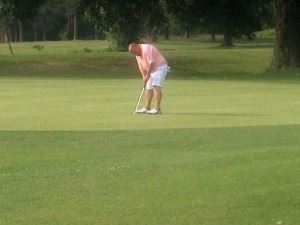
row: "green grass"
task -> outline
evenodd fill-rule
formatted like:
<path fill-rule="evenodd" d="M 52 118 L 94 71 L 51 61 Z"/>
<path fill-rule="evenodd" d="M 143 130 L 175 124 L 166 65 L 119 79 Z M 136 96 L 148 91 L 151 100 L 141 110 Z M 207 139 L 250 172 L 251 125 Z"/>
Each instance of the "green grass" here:
<path fill-rule="evenodd" d="M 300 200 L 299 194 L 300 106 L 299 69 L 267 73 L 272 57 L 272 43 L 262 39 L 252 42 L 239 41 L 234 49 L 221 49 L 218 44 L 199 38 L 186 41 L 179 40 L 163 41 L 158 44 L 173 68 L 164 87 L 163 114 L 158 116 L 132 115 L 141 86 L 134 58 L 127 53 L 116 53 L 107 51 L 107 43 L 98 41 L 22 43 L 14 45 L 16 56 L 10 56 L 6 45 L 0 45 L 0 219 L 0 225 L 87 225 L 91 224 L 108 225 L 194 225 L 198 224 L 211 225 L 293 225 L 300 224 L 299 208 Z M 44 49 L 40 51 L 33 49 L 34 45 L 43 45 Z"/>

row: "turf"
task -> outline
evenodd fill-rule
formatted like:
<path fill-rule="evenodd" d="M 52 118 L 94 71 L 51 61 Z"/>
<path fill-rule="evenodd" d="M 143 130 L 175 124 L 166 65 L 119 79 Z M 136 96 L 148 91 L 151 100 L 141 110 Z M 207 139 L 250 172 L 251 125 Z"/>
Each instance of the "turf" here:
<path fill-rule="evenodd" d="M 300 108 L 299 69 L 272 73 L 267 72 L 272 53 L 272 43 L 262 40 L 252 43 L 240 41 L 235 49 L 220 49 L 217 43 L 211 43 L 201 39 L 193 39 L 189 41 L 176 40 L 158 43 L 173 67 L 164 89 L 163 114 L 158 116 L 132 115 L 142 82 L 136 78 L 137 69 L 133 57 L 125 53 L 108 52 L 106 42 L 64 42 L 26 43 L 14 45 L 16 55 L 12 58 L 4 45 L 0 45 L 0 109 L 0 225 L 74 224 L 127 225 L 135 224 L 162 225 L 202 224 L 206 225 L 246 225 L 279 224 L 294 225 L 300 223 L 299 208 L 299 192 Z M 37 44 L 46 46 L 43 51 L 37 51 L 31 47 Z"/>

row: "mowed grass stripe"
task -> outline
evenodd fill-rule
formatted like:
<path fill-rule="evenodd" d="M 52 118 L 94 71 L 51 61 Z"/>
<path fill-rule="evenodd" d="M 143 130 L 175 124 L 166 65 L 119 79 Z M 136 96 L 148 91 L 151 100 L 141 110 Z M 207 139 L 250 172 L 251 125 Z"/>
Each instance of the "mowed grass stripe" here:
<path fill-rule="evenodd" d="M 285 126 L 264 126 L 246 127 L 126 131 L 29 132 L 0 132 L 1 149 L 0 170 L 1 187 L 0 192 L 0 224 L 103 224 L 198 224 L 200 220 L 202 224 L 274 224 L 280 220 L 290 225 L 299 223 L 298 207 L 299 203 L 299 165 L 300 125 L 287 125 Z"/>
<path fill-rule="evenodd" d="M 141 81 L 129 79 L 84 79 L 28 78 L 20 79 L 2 78 L 0 89 L 0 121 L 0 130 L 125 130 L 148 129 L 189 128 L 210 127 L 225 127 L 254 125 L 269 125 L 300 124 L 300 103 L 299 99 L 300 91 L 297 83 L 261 82 L 241 81 L 203 80 L 172 80 L 172 73 L 163 90 L 162 115 L 157 116 L 137 115 L 133 118 L 132 113 L 135 107 L 141 86 Z"/>

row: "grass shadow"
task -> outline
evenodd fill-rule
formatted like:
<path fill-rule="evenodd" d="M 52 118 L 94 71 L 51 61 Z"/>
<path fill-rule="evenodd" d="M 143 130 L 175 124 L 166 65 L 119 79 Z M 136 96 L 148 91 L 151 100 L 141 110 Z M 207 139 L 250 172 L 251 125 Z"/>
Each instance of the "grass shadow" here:
<path fill-rule="evenodd" d="M 268 82 L 296 82 L 296 83 L 300 82 L 300 69 L 296 68 L 289 69 L 276 71 L 266 71 L 259 73 L 251 72 L 244 70 L 239 70 L 219 72 L 207 72 L 195 69 L 191 69 L 183 67 L 172 66 L 172 70 L 170 76 L 169 74 L 168 79 L 182 79 L 186 80 L 199 79 L 209 80 L 234 81 L 250 81 L 257 82 L 261 81 Z"/>
<path fill-rule="evenodd" d="M 238 117 L 251 117 L 264 116 L 268 116 L 267 114 L 249 113 L 208 113 L 210 112 L 205 113 L 191 112 L 187 113 L 183 112 L 175 112 L 177 113 L 170 112 L 166 112 L 168 113 L 164 113 L 161 115 L 170 115 L 187 116 L 217 116 L 224 117 L 222 116 L 229 117 L 227 116 Z"/>

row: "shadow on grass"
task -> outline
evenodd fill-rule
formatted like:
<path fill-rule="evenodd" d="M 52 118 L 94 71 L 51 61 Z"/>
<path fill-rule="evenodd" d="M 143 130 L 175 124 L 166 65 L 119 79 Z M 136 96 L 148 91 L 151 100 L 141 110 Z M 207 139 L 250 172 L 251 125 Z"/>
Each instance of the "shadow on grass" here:
<path fill-rule="evenodd" d="M 212 80 L 233 81 L 261 81 L 268 82 L 266 81 L 275 82 L 290 82 L 292 81 L 297 83 L 300 82 L 300 69 L 290 69 L 275 71 L 267 71 L 260 73 L 253 73 L 241 70 L 241 71 L 235 70 L 237 71 L 224 71 L 224 73 L 220 72 L 212 73 L 205 72 L 195 69 L 189 69 L 187 68 L 174 66 L 171 73 L 168 78 L 171 79 L 183 79 L 187 80 L 198 79 Z"/>
<path fill-rule="evenodd" d="M 272 44 L 244 44 L 246 45 L 240 44 L 238 44 L 234 46 L 235 47 L 231 49 L 265 49 L 272 48 L 275 46 Z"/>
<path fill-rule="evenodd" d="M 32 130 L 22 131 L 0 131 L 0 137 L 1 147 L 0 152 L 11 146 L 22 150 L 26 146 L 42 146 L 42 149 L 46 148 L 51 148 L 51 146 L 61 146 L 66 152 L 66 146 L 70 145 L 80 149 L 80 144 L 84 151 L 88 145 L 94 145 L 95 149 L 102 149 L 98 146 L 107 145 L 107 147 L 116 145 L 120 145 L 121 149 L 127 145 L 133 146 L 136 141 L 142 146 L 149 141 L 149 135 L 160 139 L 164 136 L 164 140 L 170 138 L 171 141 L 185 139 L 187 134 L 190 139 L 197 138 L 193 141 L 198 142 L 198 137 L 207 136 L 204 140 L 208 142 L 210 141 L 215 141 L 216 135 L 231 138 L 244 137 L 245 141 L 250 142 L 249 137 L 263 141 L 270 141 L 270 144 L 276 145 L 281 141 L 285 144 L 290 144 L 296 146 L 300 146 L 300 124 L 285 124 L 281 125 L 262 125 L 225 127 L 183 128 L 167 129 L 163 128 L 146 130 L 106 130 L 92 131 L 88 130 L 84 131 L 69 130 L 63 131 L 53 131 L 49 130 L 37 131 Z M 79 144 L 79 145 L 72 145 L 73 141 Z M 194 114 L 179 114 L 180 115 L 196 115 Z M 235 116 L 243 115 L 245 114 L 233 114 Z M 174 134 L 176 134 L 176 139 L 174 139 Z M 228 112 L 224 115 L 228 116 Z"/>
<path fill-rule="evenodd" d="M 233 41 L 233 46 L 229 47 L 225 47 L 223 46 L 223 42 L 222 40 L 214 41 L 205 40 L 207 41 L 201 41 L 201 43 L 205 43 L 210 45 L 208 46 L 201 46 L 203 47 L 196 50 L 225 50 L 229 49 L 233 50 L 238 49 L 236 50 L 245 49 L 266 49 L 273 48 L 274 46 L 274 42 L 275 42 L 274 38 L 258 38 L 253 40 L 235 39 Z"/>
<path fill-rule="evenodd" d="M 252 44 L 247 43 L 247 44 L 240 43 L 236 43 L 231 47 L 225 47 L 221 45 L 223 44 L 219 44 L 215 46 L 212 46 L 203 48 L 201 49 L 210 50 L 229 50 L 227 49 L 233 50 L 250 49 L 270 49 L 274 47 L 274 45 L 273 43 L 259 44 L 254 43 Z"/>
<path fill-rule="evenodd" d="M 222 73 L 210 73 L 194 70 L 183 68 L 173 68 L 172 71 L 167 77 L 167 80 L 204 80 L 221 81 L 262 82 L 291 83 L 289 82 L 300 83 L 300 69 L 294 69 L 283 71 L 272 72 L 256 73 L 251 73 L 243 71 L 237 72 L 237 71 Z M 55 73 L 51 74 L 47 73 L 30 73 L 14 74 L 4 73 L 2 76 L 0 73 L 0 78 L 8 79 L 73 79 L 77 80 L 78 79 L 83 80 L 87 79 L 104 80 L 108 79 L 111 80 L 117 79 L 136 80 L 141 80 L 138 72 L 117 73 L 113 75 L 102 73 L 97 74 L 94 72 L 87 72 L 84 74 L 81 72 L 71 72 L 69 71 L 64 73 Z"/>
<path fill-rule="evenodd" d="M 242 117 L 250 117 L 265 116 L 269 116 L 266 114 L 248 113 L 208 113 L 210 112 L 204 113 L 196 113 L 198 112 L 192 113 L 178 112 L 174 113 L 170 112 L 171 113 L 166 112 L 168 113 L 164 113 L 161 115 L 170 115 L 187 116 L 219 116 L 224 117 L 222 116 Z"/>

